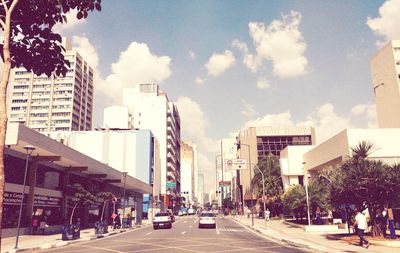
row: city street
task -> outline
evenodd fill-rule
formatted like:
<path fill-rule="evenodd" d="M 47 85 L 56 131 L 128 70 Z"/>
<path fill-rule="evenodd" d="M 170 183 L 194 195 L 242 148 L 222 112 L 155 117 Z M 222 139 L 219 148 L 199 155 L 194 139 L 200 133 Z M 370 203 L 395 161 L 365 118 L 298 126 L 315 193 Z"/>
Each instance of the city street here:
<path fill-rule="evenodd" d="M 40 252 L 61 252 L 65 253 L 82 252 L 150 252 L 154 253 L 181 252 L 244 252 L 306 252 L 306 251 L 273 242 L 258 236 L 254 234 L 228 218 L 222 217 L 217 218 L 217 229 L 207 228 L 198 229 L 198 216 L 179 217 L 171 229 L 161 229 L 155 230 L 150 226 L 119 235 L 91 241 L 71 245 L 59 248 L 39 251 Z"/>

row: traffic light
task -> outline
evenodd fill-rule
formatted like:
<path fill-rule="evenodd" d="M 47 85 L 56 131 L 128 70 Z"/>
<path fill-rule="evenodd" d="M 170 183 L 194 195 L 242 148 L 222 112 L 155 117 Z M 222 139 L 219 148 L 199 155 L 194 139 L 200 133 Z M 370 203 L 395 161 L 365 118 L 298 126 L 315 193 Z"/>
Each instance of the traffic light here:
<path fill-rule="evenodd" d="M 216 191 L 217 194 L 221 193 L 221 191 Z"/>
<path fill-rule="evenodd" d="M 239 141 L 235 144 L 237 145 L 237 149 L 238 151 L 241 147 L 240 141 Z"/>

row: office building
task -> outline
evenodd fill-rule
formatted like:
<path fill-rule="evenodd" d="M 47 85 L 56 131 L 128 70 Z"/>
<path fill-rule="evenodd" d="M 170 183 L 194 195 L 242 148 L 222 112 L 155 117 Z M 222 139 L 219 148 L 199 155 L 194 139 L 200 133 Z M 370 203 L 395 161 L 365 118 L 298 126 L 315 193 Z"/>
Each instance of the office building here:
<path fill-rule="evenodd" d="M 252 168 L 261 160 L 271 154 L 279 158 L 282 150 L 288 146 L 295 145 L 310 145 L 315 144 L 315 133 L 314 128 L 310 127 L 290 126 L 285 127 L 251 127 L 244 130 L 240 131 L 238 138 L 240 144 L 240 148 L 238 151 L 238 157 L 246 160 L 252 166 L 247 166 L 247 168 L 239 171 L 238 176 L 238 186 L 242 194 L 244 205 L 248 207 L 256 203 L 256 197 L 250 194 L 250 179 L 253 175 L 250 176 L 249 168 Z M 251 169 L 251 173 L 255 173 L 253 169 Z"/>
<path fill-rule="evenodd" d="M 132 126 L 136 129 L 149 129 L 158 141 L 160 149 L 161 181 L 161 194 L 166 205 L 172 209 L 178 207 L 179 193 L 181 192 L 180 185 L 180 169 L 181 165 L 180 156 L 180 118 L 179 113 L 175 104 L 169 100 L 167 94 L 160 90 L 158 84 L 151 83 L 149 84 L 139 84 L 132 88 L 124 89 L 123 94 L 123 100 L 124 104 L 128 109 Z"/>
<path fill-rule="evenodd" d="M 195 154 L 192 144 L 187 142 L 181 142 L 181 196 L 185 198 L 186 206 L 188 207 L 194 204 L 195 190 L 195 162 L 194 158 Z"/>
<path fill-rule="evenodd" d="M 370 62 L 371 73 L 377 113 L 378 125 L 381 128 L 400 128 L 400 40 L 393 40 L 388 43 L 374 55 Z"/>
<path fill-rule="evenodd" d="M 92 68 L 78 52 L 72 48 L 71 43 L 64 37 L 62 43 L 66 50 L 64 54 L 65 59 L 69 60 L 70 66 L 65 77 L 57 77 L 53 75 L 49 77 L 45 75 L 38 76 L 22 68 L 16 68 L 11 72 L 8 99 L 8 116 L 9 122 L 14 122 L 21 123 L 30 128 L 39 131 L 80 131 L 91 130 L 92 126 L 93 106 L 94 80 L 94 73 Z"/>

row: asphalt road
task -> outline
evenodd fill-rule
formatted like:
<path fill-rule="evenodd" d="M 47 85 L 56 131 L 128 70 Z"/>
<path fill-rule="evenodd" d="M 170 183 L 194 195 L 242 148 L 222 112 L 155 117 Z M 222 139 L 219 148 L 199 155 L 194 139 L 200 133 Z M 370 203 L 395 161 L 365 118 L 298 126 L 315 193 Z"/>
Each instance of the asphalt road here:
<path fill-rule="evenodd" d="M 163 229 L 153 230 L 152 225 L 125 233 L 100 239 L 70 245 L 49 250 L 42 250 L 41 253 L 47 252 L 52 253 L 58 252 L 63 253 L 88 253 L 92 252 L 101 253 L 108 253 L 112 252 L 117 253 L 139 252 L 162 253 L 199 253 L 212 252 L 217 253 L 228 252 L 242 253 L 255 252 L 280 252 L 284 253 L 301 252 L 309 252 L 297 248 L 270 241 L 247 230 L 229 218 L 217 217 L 217 228 L 198 228 L 198 220 L 197 216 L 190 216 L 186 217 L 180 217 L 173 225 L 172 229 Z"/>

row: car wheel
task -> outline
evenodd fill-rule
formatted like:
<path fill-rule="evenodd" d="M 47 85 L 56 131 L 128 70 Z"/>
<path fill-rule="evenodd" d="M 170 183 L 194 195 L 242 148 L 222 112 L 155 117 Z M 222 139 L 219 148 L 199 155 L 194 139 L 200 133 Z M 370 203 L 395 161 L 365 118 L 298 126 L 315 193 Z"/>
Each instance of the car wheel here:
<path fill-rule="evenodd" d="M 157 226 L 153 226 L 153 229 L 156 230 L 157 228 Z"/>
<path fill-rule="evenodd" d="M 214 230 L 216 228 L 216 224 L 214 224 L 213 226 Z"/>
<path fill-rule="evenodd" d="M 202 227 L 199 223 L 198 228 L 202 228 Z"/>

